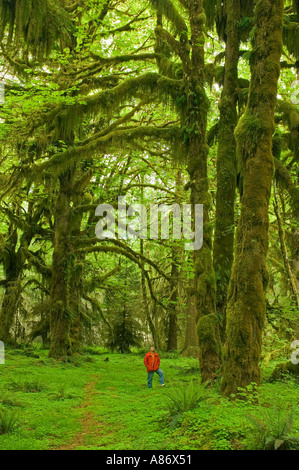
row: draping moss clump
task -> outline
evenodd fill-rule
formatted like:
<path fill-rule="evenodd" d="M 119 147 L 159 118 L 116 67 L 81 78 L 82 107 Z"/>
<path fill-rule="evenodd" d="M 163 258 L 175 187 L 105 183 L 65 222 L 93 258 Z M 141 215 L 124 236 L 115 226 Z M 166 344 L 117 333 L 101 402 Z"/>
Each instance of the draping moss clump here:
<path fill-rule="evenodd" d="M 288 22 L 290 23 L 285 24 L 283 32 L 283 40 L 289 52 L 294 55 L 298 60 L 299 56 L 299 23 L 294 23 Z"/>
<path fill-rule="evenodd" d="M 151 0 L 150 2 L 157 10 L 160 14 L 165 16 L 171 23 L 173 27 L 175 34 L 180 34 L 184 31 L 188 31 L 188 28 L 182 17 L 175 7 L 171 0 Z"/>
<path fill-rule="evenodd" d="M 220 39 L 226 41 L 227 35 L 227 17 L 224 2 L 217 0 L 204 0 L 203 4 L 207 20 L 207 26 L 211 28 L 216 25 L 217 32 Z M 252 27 L 252 22 L 254 2 L 253 0 L 240 0 L 241 15 L 242 19 L 239 24 L 240 34 L 243 41 L 247 40 L 249 34 Z"/>
<path fill-rule="evenodd" d="M 289 149 L 293 151 L 297 159 L 299 155 L 299 114 L 298 107 L 291 103 L 283 100 L 278 100 L 277 105 L 277 110 L 279 114 L 278 119 L 288 126 L 289 132 L 286 136 L 288 140 L 288 145 Z"/>
<path fill-rule="evenodd" d="M 12 44 L 19 49 L 24 41 L 31 52 L 41 58 L 49 54 L 56 40 L 65 46 L 71 42 L 71 23 L 67 13 L 64 7 L 64 0 L 55 1 L 49 0 L 5 0 L 0 2 L 0 38 L 2 42 L 6 38 L 8 46 Z"/>

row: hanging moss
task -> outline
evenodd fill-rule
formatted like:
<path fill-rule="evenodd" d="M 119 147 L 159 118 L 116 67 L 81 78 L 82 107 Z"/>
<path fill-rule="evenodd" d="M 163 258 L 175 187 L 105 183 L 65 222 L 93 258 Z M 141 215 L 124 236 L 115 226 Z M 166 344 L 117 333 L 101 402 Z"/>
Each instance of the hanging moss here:
<path fill-rule="evenodd" d="M 144 101 L 148 100 L 152 102 L 156 100 L 164 104 L 169 106 L 172 102 L 176 102 L 177 98 L 182 95 L 183 85 L 183 81 L 164 77 L 156 73 L 149 73 L 136 78 L 129 79 L 111 89 L 100 92 L 92 96 L 86 97 L 83 104 L 79 104 L 69 107 L 69 113 L 76 112 L 76 107 L 79 112 L 90 115 L 95 114 L 101 110 L 110 115 L 118 108 L 120 104 L 136 96 L 140 98 Z"/>
<path fill-rule="evenodd" d="M 214 82 L 215 82 L 221 86 L 223 85 L 224 77 L 224 67 L 222 66 L 217 66 L 213 63 L 212 63 L 205 65 L 205 77 L 206 81 L 210 87 L 211 88 Z"/>
<path fill-rule="evenodd" d="M 214 27 L 216 15 L 216 10 L 217 0 L 203 0 L 203 5 L 206 16 L 206 23 L 208 28 L 211 29 Z"/>
<path fill-rule="evenodd" d="M 244 17 L 253 17 L 254 13 L 254 7 L 255 1 L 253 0 L 240 0 L 241 16 Z"/>
<path fill-rule="evenodd" d="M 166 58 L 162 58 L 159 62 L 159 69 L 161 74 L 169 78 L 177 80 L 182 80 L 183 78 L 183 71 L 182 64 L 180 63 L 175 63 L 165 57 Z"/>
<path fill-rule="evenodd" d="M 240 6 L 241 20 L 237 24 L 241 40 L 245 41 L 248 39 L 252 26 L 252 22 L 254 14 L 254 0 L 240 0 Z M 216 24 L 217 32 L 220 39 L 226 42 L 227 38 L 227 15 L 225 2 L 218 0 L 216 6 L 214 15 Z M 209 0 L 207 0 L 207 3 L 210 3 Z"/>
<path fill-rule="evenodd" d="M 153 126 L 141 126 L 130 130 L 126 129 L 122 129 L 98 136 L 77 146 L 71 146 L 66 150 L 60 153 L 56 153 L 43 163 L 32 165 L 29 177 L 38 178 L 38 175 L 42 175 L 45 170 L 51 169 L 52 173 L 56 176 L 60 175 L 72 166 L 75 161 L 88 160 L 97 152 L 105 152 L 110 151 L 116 147 L 118 148 L 131 145 L 134 140 L 148 138 L 153 138 L 171 142 L 176 149 L 178 145 L 178 138 L 179 130 L 176 126 L 164 128 Z"/>
<path fill-rule="evenodd" d="M 286 101 L 278 100 L 277 105 L 277 110 L 279 114 L 278 119 L 288 126 L 289 131 L 288 138 L 288 146 L 290 150 L 294 152 L 294 156 L 298 161 L 299 155 L 299 114 L 298 107 Z"/>
<path fill-rule="evenodd" d="M 282 137 L 281 133 L 277 131 L 274 135 L 272 141 L 272 150 L 273 156 L 279 160 L 280 158 L 282 147 Z"/>
<path fill-rule="evenodd" d="M 171 23 L 176 34 L 180 35 L 183 31 L 187 32 L 188 28 L 183 18 L 175 7 L 171 0 L 150 0 L 150 2 L 156 9 L 160 14 L 165 16 Z"/>
<path fill-rule="evenodd" d="M 295 22 L 287 21 L 284 26 L 283 33 L 283 40 L 289 52 L 289 53 L 294 55 L 296 59 L 299 59 L 299 23 Z"/>
<path fill-rule="evenodd" d="M 71 44 L 71 30 L 72 28 L 70 19 L 64 8 L 64 0 L 57 1 L 49 0 L 3 0 L 0 4 L 0 38 L 2 42 L 7 31 L 7 40 L 8 45 L 13 42 L 14 46 L 18 48 L 22 47 L 22 41 L 25 41 L 31 52 L 39 57 L 40 59 L 49 54 L 56 40 L 59 40 L 63 48 Z"/>
<path fill-rule="evenodd" d="M 299 112 L 298 107 L 287 101 L 279 100 L 277 102 L 277 111 L 282 114 L 281 115 L 282 121 L 287 124 L 290 131 L 295 130 L 293 129 L 299 128 Z"/>

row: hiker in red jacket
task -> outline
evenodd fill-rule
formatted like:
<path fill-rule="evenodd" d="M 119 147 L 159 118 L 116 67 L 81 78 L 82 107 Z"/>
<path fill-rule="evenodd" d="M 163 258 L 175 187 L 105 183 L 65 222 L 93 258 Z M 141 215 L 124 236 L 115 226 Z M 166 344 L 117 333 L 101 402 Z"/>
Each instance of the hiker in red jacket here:
<path fill-rule="evenodd" d="M 164 375 L 163 371 L 159 368 L 160 363 L 160 359 L 158 354 L 155 352 L 155 348 L 151 347 L 149 352 L 145 355 L 144 362 L 145 365 L 147 369 L 148 375 L 147 386 L 148 388 L 152 388 L 152 382 L 153 376 L 155 372 L 159 375 L 160 381 L 160 385 L 164 387 Z"/>

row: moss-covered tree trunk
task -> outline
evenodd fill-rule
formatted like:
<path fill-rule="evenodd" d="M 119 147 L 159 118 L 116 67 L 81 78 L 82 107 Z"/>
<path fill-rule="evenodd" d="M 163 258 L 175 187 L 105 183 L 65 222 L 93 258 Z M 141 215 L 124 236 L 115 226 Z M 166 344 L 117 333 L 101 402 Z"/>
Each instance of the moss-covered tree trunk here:
<path fill-rule="evenodd" d="M 156 328 L 152 318 L 150 312 L 146 288 L 146 282 L 145 277 L 143 272 L 141 272 L 141 280 L 142 292 L 143 304 L 146 315 L 146 319 L 152 336 L 153 342 L 154 347 L 158 349 L 159 349 L 159 342 Z M 143 240 L 140 241 L 143 242 Z"/>
<path fill-rule="evenodd" d="M 85 259 L 84 254 L 81 253 L 79 257 L 77 256 L 71 255 L 71 268 L 69 280 L 69 284 L 68 288 L 70 293 L 69 308 L 71 314 L 70 337 L 71 349 L 72 353 L 80 353 L 81 349 L 82 337 L 82 319 L 81 304 L 82 292 L 83 288 L 82 279 L 84 267 L 84 261 Z M 74 236 L 74 231 L 72 231 L 72 236 L 75 240 L 79 238 Z M 70 252 L 73 253 L 73 246 Z"/>
<path fill-rule="evenodd" d="M 92 175 L 92 171 L 85 171 L 82 177 L 78 179 L 72 186 L 71 194 L 73 205 L 70 216 L 70 232 L 71 236 L 70 245 L 70 253 L 72 253 L 71 264 L 72 262 L 69 279 L 70 303 L 70 310 L 72 318 L 70 329 L 70 334 L 71 348 L 73 353 L 80 353 L 82 340 L 82 318 L 81 301 L 83 290 L 83 277 L 85 257 L 84 252 L 77 252 L 77 243 L 81 236 L 81 228 L 84 213 L 78 209 L 84 202 L 84 192 L 90 181 Z M 92 196 L 88 193 L 86 197 L 88 201 L 92 200 Z"/>
<path fill-rule="evenodd" d="M 294 285 L 295 301 L 298 297 L 299 289 L 299 183 L 299 177 L 296 183 L 294 183 L 288 169 L 278 159 L 274 158 L 275 168 L 276 172 L 276 176 L 278 180 L 282 180 L 285 187 L 290 197 L 290 201 L 293 215 L 293 222 L 291 232 L 287 238 L 287 240 L 290 246 L 291 254 L 290 259 L 291 277 L 293 281 Z"/>
<path fill-rule="evenodd" d="M 0 254 L 3 265 L 5 275 L 4 286 L 4 294 L 0 314 L 0 340 L 6 344 L 12 344 L 13 340 L 11 334 L 11 330 L 14 320 L 18 303 L 20 290 L 19 288 L 20 270 L 19 256 L 18 255 L 16 249 L 18 241 L 18 233 L 13 223 L 11 223 L 8 232 L 7 241 L 4 243 Z"/>
<path fill-rule="evenodd" d="M 197 317 L 196 302 L 194 291 L 194 283 L 192 278 L 189 282 L 189 287 L 187 291 L 186 319 L 185 335 L 185 339 L 184 346 L 182 354 L 183 357 L 190 357 L 199 358 L 199 349 L 198 338 L 196 328 Z"/>
<path fill-rule="evenodd" d="M 69 281 L 72 264 L 72 260 L 70 254 L 70 242 L 71 220 L 70 212 L 71 206 L 71 196 L 72 180 L 71 171 L 68 170 L 58 178 L 60 186 L 55 211 L 55 223 L 54 248 L 52 260 L 52 279 L 51 302 L 50 325 L 50 347 L 49 356 L 57 359 L 64 358 L 71 354 L 71 348 L 70 329 L 72 318 L 71 319 L 70 302 Z"/>
<path fill-rule="evenodd" d="M 168 332 L 167 351 L 172 351 L 177 350 L 178 346 L 178 307 L 180 284 L 180 270 L 179 266 L 181 265 L 184 255 L 180 243 L 176 244 L 174 243 L 171 248 L 171 264 L 170 287 L 170 302 L 168 310 L 169 319 Z M 176 175 L 175 194 L 174 203 L 180 205 L 182 204 L 183 183 L 181 170 L 178 170 Z"/>
<path fill-rule="evenodd" d="M 299 216 L 296 220 L 296 227 L 293 229 L 292 234 L 291 240 L 292 260 L 291 266 L 295 284 L 296 288 L 297 298 L 297 303 L 299 306 L 299 251 L 299 228 L 298 230 L 299 222 Z"/>
<path fill-rule="evenodd" d="M 168 330 L 167 351 L 173 351 L 177 350 L 178 346 L 177 318 L 177 304 L 179 292 L 178 291 L 178 281 L 179 271 L 178 267 L 179 259 L 179 250 L 177 246 L 172 246 L 172 260 L 170 289 L 171 293 L 170 298 L 170 304 L 168 308 L 169 322 L 168 326 Z"/>
<path fill-rule="evenodd" d="M 194 293 L 196 313 L 196 319 L 200 353 L 199 362 L 203 381 L 214 380 L 221 363 L 221 344 L 218 319 L 216 313 L 216 286 L 212 256 L 212 229 L 209 217 L 211 202 L 209 191 L 208 172 L 207 168 L 208 146 L 206 141 L 207 119 L 209 104 L 204 86 L 205 82 L 204 76 L 205 60 L 204 50 L 205 44 L 205 24 L 206 16 L 204 12 L 202 0 L 190 0 L 180 2 L 185 9 L 186 16 L 180 15 L 175 7 L 175 2 L 150 1 L 158 8 L 158 26 L 156 30 L 157 36 L 181 59 L 184 88 L 183 105 L 179 105 L 182 126 L 181 135 L 186 151 L 187 167 L 190 179 L 189 187 L 191 191 L 191 205 L 204 204 L 204 224 L 203 245 L 201 249 L 194 252 Z M 159 68 L 171 77 L 176 76 L 175 68 L 166 55 L 166 60 L 158 62 Z M 163 14 L 173 23 L 175 31 L 179 34 L 179 42 L 176 38 L 176 34 L 172 35 L 163 28 Z M 163 55 L 163 48 L 158 40 L 156 51 Z M 189 28 L 184 21 L 188 14 L 189 18 Z M 191 33 L 191 39 L 188 34 L 188 28 Z"/>
<path fill-rule="evenodd" d="M 201 250 L 194 251 L 195 292 L 197 315 L 197 330 L 200 350 L 199 359 L 202 381 L 213 380 L 221 364 L 221 346 L 218 319 L 216 315 L 216 285 L 212 257 L 212 232 L 209 214 L 211 203 L 209 188 L 207 164 L 208 150 L 206 138 L 208 102 L 204 87 L 204 31 L 205 17 L 201 0 L 190 0 L 189 5 L 192 49 L 191 70 L 188 78 L 187 101 L 187 125 L 189 130 L 188 143 L 188 168 L 191 184 L 191 204 L 203 204 L 204 209 L 203 220 L 204 224 L 203 233 L 203 245 Z"/>
<path fill-rule="evenodd" d="M 299 289 L 297 289 L 297 285 L 296 278 L 293 272 L 292 265 L 290 261 L 287 247 L 286 242 L 286 237 L 284 227 L 284 223 L 283 216 L 281 213 L 279 200 L 276 182 L 274 178 L 273 185 L 273 201 L 274 211 L 277 219 L 278 231 L 280 246 L 281 253 L 289 285 L 290 290 L 295 303 L 299 307 Z"/>
<path fill-rule="evenodd" d="M 0 340 L 4 342 L 6 345 L 13 344 L 13 338 L 11 334 L 11 331 L 18 308 L 20 297 L 21 290 L 19 274 L 15 265 L 12 270 L 8 271 L 5 281 L 5 290 L 2 304 L 0 312 Z"/>
<path fill-rule="evenodd" d="M 0 253 L 0 258 L 3 264 L 5 275 L 4 285 L 5 289 L 0 314 L 0 339 L 6 344 L 13 344 L 14 341 L 11 335 L 11 331 L 17 314 L 22 291 L 21 280 L 24 267 L 27 257 L 27 251 L 36 232 L 39 219 L 41 214 L 40 210 L 33 212 L 33 208 L 30 202 L 23 233 L 19 239 L 18 232 L 13 221 L 11 222 L 8 233 L 8 238 Z M 12 212 L 12 220 L 20 215 L 17 210 L 17 213 Z"/>
<path fill-rule="evenodd" d="M 220 116 L 218 135 L 217 174 L 216 213 L 216 219 L 214 239 L 214 250 L 213 257 L 217 288 L 216 306 L 218 314 L 221 318 L 221 332 L 224 337 L 225 325 L 225 316 L 227 293 L 233 260 L 234 244 L 234 212 L 236 185 L 236 144 L 234 134 L 238 118 L 237 107 L 238 66 L 240 41 L 238 27 L 240 19 L 240 0 L 226 0 L 225 7 L 227 17 L 226 24 L 226 40 L 224 84 L 221 99 L 219 104 Z"/>
<path fill-rule="evenodd" d="M 292 275 L 294 280 L 294 284 L 295 296 L 297 299 L 297 304 L 299 307 L 299 215 L 298 202 L 296 207 L 294 209 L 294 226 L 292 229 L 290 240 L 291 254 L 291 265 Z M 299 187 L 297 184 L 296 188 L 298 196 L 299 191 Z"/>
<path fill-rule="evenodd" d="M 237 231 L 236 248 L 228 299 L 224 374 L 222 384 L 222 393 L 228 396 L 238 391 L 238 387 L 244 387 L 253 382 L 259 385 L 261 377 L 259 363 L 261 354 L 262 336 L 266 308 L 264 292 L 267 282 L 266 257 L 268 245 L 268 209 L 274 168 L 272 150 L 272 136 L 274 129 L 274 113 L 277 96 L 277 85 L 280 72 L 280 60 L 282 45 L 283 0 L 258 0 L 255 9 L 256 21 L 251 58 L 251 80 L 247 107 L 236 129 L 237 149 L 239 161 L 244 178 L 243 195 L 241 201 L 241 213 Z"/>

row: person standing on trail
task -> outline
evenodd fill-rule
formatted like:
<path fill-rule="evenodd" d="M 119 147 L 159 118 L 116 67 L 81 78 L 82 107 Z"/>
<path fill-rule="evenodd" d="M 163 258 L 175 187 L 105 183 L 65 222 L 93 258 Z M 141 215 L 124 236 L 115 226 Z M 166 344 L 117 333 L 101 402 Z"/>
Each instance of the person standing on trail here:
<path fill-rule="evenodd" d="M 163 371 L 159 368 L 160 364 L 160 359 L 158 353 L 155 352 L 155 348 L 154 347 L 150 347 L 150 351 L 145 355 L 144 359 L 144 363 L 147 369 L 148 374 L 147 385 L 148 388 L 152 388 L 152 380 L 155 372 L 159 375 L 160 381 L 160 385 L 164 387 L 164 375 Z"/>

